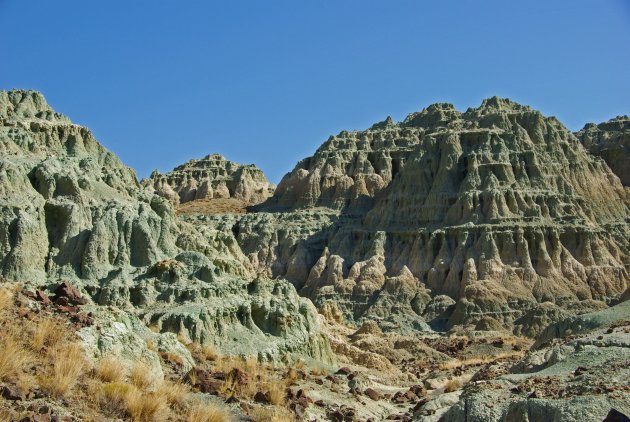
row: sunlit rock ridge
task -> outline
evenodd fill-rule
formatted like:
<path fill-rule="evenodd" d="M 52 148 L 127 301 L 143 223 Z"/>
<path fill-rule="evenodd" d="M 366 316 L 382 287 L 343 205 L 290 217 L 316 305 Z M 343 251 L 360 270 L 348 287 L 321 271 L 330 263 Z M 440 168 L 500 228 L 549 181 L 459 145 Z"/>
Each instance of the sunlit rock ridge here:
<path fill-rule="evenodd" d="M 319 307 L 339 306 L 347 319 L 377 318 L 391 321 L 395 325 L 428 322 L 437 327 L 484 324 L 491 318 L 524 334 L 534 334 L 555 318 L 571 313 L 598 309 L 614 302 L 628 287 L 630 258 L 629 193 L 604 161 L 590 154 L 570 131 L 555 118 L 506 99 L 494 97 L 484 100 L 479 107 L 460 112 L 449 104 L 434 104 L 396 124 L 390 117 L 364 131 L 344 131 L 328 139 L 312 156 L 303 160 L 283 178 L 272 197 L 241 218 L 197 216 L 190 219 L 232 233 L 254 271 L 265 276 L 287 278 Z"/>
<path fill-rule="evenodd" d="M 141 183 L 146 189 L 166 198 L 176 204 L 203 199 L 222 199 L 231 198 L 239 200 L 251 205 L 259 203 L 270 197 L 275 187 L 267 179 L 261 170 L 254 165 L 241 165 L 228 160 L 218 154 L 211 154 L 201 159 L 191 160 L 164 174 L 154 171 L 148 179 L 144 179 Z"/>

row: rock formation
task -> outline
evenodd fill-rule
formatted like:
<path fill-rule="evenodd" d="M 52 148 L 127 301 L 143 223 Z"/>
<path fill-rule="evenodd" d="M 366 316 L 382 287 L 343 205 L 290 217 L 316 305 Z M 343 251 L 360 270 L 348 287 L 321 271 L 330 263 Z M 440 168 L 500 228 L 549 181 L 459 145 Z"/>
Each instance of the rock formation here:
<path fill-rule="evenodd" d="M 332 358 L 328 343 L 319 330 L 315 310 L 310 302 L 297 296 L 295 289 L 285 280 L 254 280 L 232 237 L 227 237 L 216 231 L 205 231 L 203 236 L 189 224 L 177 221 L 173 207 L 168 200 L 141 189 L 132 170 L 122 164 L 119 159 L 96 141 L 88 129 L 71 123 L 68 119 L 50 108 L 41 94 L 35 91 L 0 91 L 0 144 L 3 152 L 0 162 L 0 266 L 4 278 L 24 282 L 27 286 L 53 289 L 66 279 L 81 287 L 97 304 L 114 306 L 128 313 L 128 318 L 141 318 L 167 332 L 181 334 L 202 343 L 215 343 L 219 350 L 256 355 L 264 359 L 277 359 L 301 356 L 330 362 Z M 252 170 L 243 166 L 237 173 L 243 175 L 237 192 L 246 195 Z"/>
<path fill-rule="evenodd" d="M 176 205 L 180 203 L 203 199 L 220 199 L 233 198 L 244 202 L 249 205 L 260 203 L 272 195 L 274 187 L 267 179 L 261 170 L 254 165 L 242 165 L 227 160 L 219 154 L 211 154 L 201 159 L 189 161 L 177 167 L 172 171 L 164 174 L 154 171 L 149 178 L 141 180 L 141 185 L 150 191 L 168 199 Z"/>
<path fill-rule="evenodd" d="M 542 308 L 561 316 L 560 309 L 591 311 L 618 297 L 628 288 L 630 257 L 629 195 L 605 163 L 591 156 L 574 136 L 558 120 L 511 101 L 494 97 L 462 113 L 447 104 L 434 104 L 396 124 L 389 118 L 365 131 L 339 133 L 321 146 L 313 156 L 303 160 L 281 181 L 272 198 L 255 208 L 259 212 L 238 218 L 230 228 L 251 265 L 260 274 L 287 278 L 319 306 L 332 299 L 340 306 L 348 319 L 387 317 L 399 312 L 410 318 L 430 319 L 435 327 L 476 323 L 486 316 L 513 327 L 516 332 L 529 332 L 526 326 Z"/>
<path fill-rule="evenodd" d="M 211 344 L 222 354 L 256 356 L 262 361 L 294 361 L 301 358 L 324 367 L 338 359 L 348 366 L 327 377 L 317 369 L 311 388 L 326 391 L 328 404 L 318 399 L 308 412 L 305 390 L 285 391 L 297 416 L 334 420 L 364 418 L 413 420 L 500 420 L 603 419 L 611 408 L 628 413 L 628 331 L 630 287 L 630 191 L 627 186 L 628 117 L 620 117 L 572 134 L 557 119 L 496 96 L 462 113 L 449 104 L 434 104 L 396 124 L 390 117 L 364 131 L 341 132 L 296 166 L 274 190 L 257 167 L 234 164 L 217 155 L 191 161 L 164 175 L 156 173 L 139 185 L 134 172 L 96 141 L 90 132 L 51 109 L 39 93 L 32 91 L 0 92 L 0 281 L 13 280 L 25 285 L 10 311 L 27 320 L 32 309 L 50 307 L 70 320 L 84 321 L 76 331 L 91 360 L 114 354 L 128 361 L 140 360 L 164 376 L 162 362 L 172 354 L 178 356 L 178 370 L 192 385 L 225 386 L 227 373 L 198 367 L 198 349 L 183 344 Z M 252 206 L 240 214 L 223 201 L 237 201 Z M 223 398 L 247 414 L 249 408 L 233 396 Z M 386 378 L 399 384 L 387 393 L 378 391 Z M 306 371 L 286 372 L 307 387 Z M 206 202 L 218 203 L 210 212 L 202 206 L 181 207 Z M 42 304 L 26 310 L 27 297 Z M 259 390 L 252 399 L 259 402 L 266 394 Z"/>
<path fill-rule="evenodd" d="M 593 313 L 568 318 L 550 326 L 540 337 L 538 341 L 522 360 L 513 366 L 508 374 L 492 379 L 476 376 L 478 383 L 470 384 L 452 408 L 440 419 L 446 422 L 528 420 L 544 421 L 549 420 L 605 420 L 611 409 L 626 415 L 630 414 L 630 392 L 628 386 L 630 371 L 627 363 L 630 358 L 630 302 L 626 301 L 614 307 Z"/>
<path fill-rule="evenodd" d="M 620 179 L 624 186 L 630 186 L 630 117 L 626 116 L 619 116 L 606 122 L 597 125 L 590 123 L 584 126 L 584 128 L 575 134 L 589 152 L 605 160 L 611 169 Z"/>

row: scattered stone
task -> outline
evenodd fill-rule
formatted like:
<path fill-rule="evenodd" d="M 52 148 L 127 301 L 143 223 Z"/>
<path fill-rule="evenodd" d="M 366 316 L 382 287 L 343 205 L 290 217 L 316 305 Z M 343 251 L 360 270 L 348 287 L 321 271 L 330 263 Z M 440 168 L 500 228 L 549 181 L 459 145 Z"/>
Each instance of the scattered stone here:
<path fill-rule="evenodd" d="M 68 281 L 64 281 L 54 292 L 54 302 L 59 305 L 66 306 L 69 304 L 76 305 L 82 305 L 87 304 L 87 300 L 83 297 L 78 289 Z"/>
<path fill-rule="evenodd" d="M 6 399 L 11 401 L 24 400 L 25 396 L 23 392 L 16 386 L 9 385 L 5 385 L 0 388 L 0 396 Z"/>
<path fill-rule="evenodd" d="M 257 391 L 253 398 L 255 402 L 261 403 L 264 404 L 269 404 L 270 401 L 269 400 L 268 394 L 260 391 Z"/>
<path fill-rule="evenodd" d="M 382 398 L 382 394 L 372 388 L 367 388 L 364 392 L 365 396 L 366 394 L 371 399 L 375 401 L 381 400 Z"/>

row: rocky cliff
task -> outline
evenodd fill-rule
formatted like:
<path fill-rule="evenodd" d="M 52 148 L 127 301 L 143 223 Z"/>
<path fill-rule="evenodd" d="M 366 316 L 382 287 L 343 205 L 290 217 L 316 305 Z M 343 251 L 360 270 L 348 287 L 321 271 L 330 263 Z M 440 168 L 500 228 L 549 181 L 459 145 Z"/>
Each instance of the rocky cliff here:
<path fill-rule="evenodd" d="M 306 356 L 325 361 L 332 359 L 328 343 L 319 330 L 316 313 L 310 301 L 298 297 L 294 287 L 284 280 L 255 280 L 233 238 L 211 230 L 201 233 L 189 224 L 177 220 L 172 204 L 164 198 L 141 189 L 132 170 L 96 141 L 89 130 L 76 124 L 50 108 L 41 94 L 35 91 L 0 92 L 0 143 L 3 153 L 0 162 L 0 262 L 3 278 L 22 282 L 31 287 L 54 289 L 62 280 L 69 280 L 79 286 L 96 304 L 114 306 L 128 314 L 127 318 L 141 319 L 166 332 L 174 332 L 201 343 L 212 343 L 225 352 L 253 355 L 266 359 L 278 359 L 289 356 Z M 250 174 L 248 168 L 241 168 L 240 174 Z"/>
<path fill-rule="evenodd" d="M 154 171 L 149 178 L 141 180 L 141 185 L 146 189 L 168 199 L 175 204 L 204 199 L 222 199 L 231 198 L 242 201 L 249 205 L 260 203 L 272 195 L 275 186 L 269 182 L 261 170 L 254 165 L 242 165 L 227 160 L 219 154 L 211 154 L 201 159 L 189 161 L 177 167 L 172 171 L 164 174 Z"/>
<path fill-rule="evenodd" d="M 529 107 L 496 97 L 484 100 L 480 107 L 461 112 L 446 104 L 434 104 L 396 124 L 390 118 L 364 131 L 343 132 L 324 143 L 313 156 L 303 160 L 281 181 L 272 198 L 255 208 L 259 213 L 243 216 L 228 225 L 248 260 L 257 273 L 290 279 L 304 295 L 313 299 L 319 307 L 332 300 L 350 320 L 366 317 L 387 318 L 399 313 L 408 318 L 430 319 L 435 327 L 478 323 L 483 318 L 492 318 L 520 333 L 528 333 L 537 313 L 565 309 L 579 312 L 596 309 L 620 296 L 628 288 L 630 257 L 629 194 L 604 162 L 590 155 L 575 136 L 554 117 L 547 117 Z"/>
<path fill-rule="evenodd" d="M 589 152 L 604 159 L 611 169 L 620 179 L 624 186 L 630 186 L 630 117 L 626 116 L 619 116 L 599 124 L 590 123 L 584 126 L 584 128 L 575 134 Z"/>

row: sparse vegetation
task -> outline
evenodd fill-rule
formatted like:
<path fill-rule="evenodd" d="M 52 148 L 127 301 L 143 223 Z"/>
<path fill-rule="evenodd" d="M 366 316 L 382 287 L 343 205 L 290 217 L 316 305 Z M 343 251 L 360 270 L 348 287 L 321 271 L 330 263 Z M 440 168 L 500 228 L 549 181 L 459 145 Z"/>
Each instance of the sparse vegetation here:
<path fill-rule="evenodd" d="M 148 389 L 154 385 L 156 381 L 153 376 L 151 369 L 145 364 L 141 362 L 137 362 L 133 367 L 130 372 L 129 379 L 130 383 L 140 389 L 144 390 Z"/>
<path fill-rule="evenodd" d="M 229 422 L 233 420 L 228 413 L 224 410 L 209 404 L 204 405 L 202 404 L 198 404 L 193 406 L 188 415 L 187 422 Z"/>
<path fill-rule="evenodd" d="M 18 334 L 14 329 L 9 329 L 0 336 L 0 380 L 5 381 L 11 381 L 18 382 L 25 375 L 25 369 L 34 359 L 29 350 L 20 342 Z"/>
<path fill-rule="evenodd" d="M 13 292 L 10 288 L 4 287 L 0 289 L 0 312 L 5 310 L 6 309 L 12 304 L 13 300 Z"/>
<path fill-rule="evenodd" d="M 263 389 L 266 393 L 269 399 L 270 404 L 278 406 L 284 405 L 286 397 L 287 382 L 284 380 L 273 379 L 273 380 L 268 381 L 262 385 Z"/>
<path fill-rule="evenodd" d="M 439 364 L 438 368 L 442 370 L 448 370 L 465 366 L 477 366 L 486 364 L 497 361 L 519 358 L 523 356 L 524 352 L 502 352 L 494 355 L 472 356 L 461 359 L 457 358 Z"/>
<path fill-rule="evenodd" d="M 72 343 L 65 345 L 61 345 L 54 349 L 49 356 L 51 368 L 49 367 L 46 375 L 38 379 L 41 387 L 55 397 L 62 397 L 69 393 L 84 373 L 87 363 L 86 363 L 83 349 L 78 343 Z"/>
<path fill-rule="evenodd" d="M 157 389 L 157 394 L 165 399 L 169 405 L 178 409 L 185 409 L 186 405 L 186 397 L 189 392 L 189 386 L 179 383 L 172 382 L 164 380 L 160 384 Z"/>
<path fill-rule="evenodd" d="M 95 376 L 99 379 L 104 382 L 111 383 L 115 383 L 120 382 L 124 378 L 125 372 L 125 368 L 118 359 L 113 356 L 106 356 L 100 360 L 97 364 L 95 368 Z"/>
<path fill-rule="evenodd" d="M 215 361 L 218 357 L 218 353 L 213 345 L 207 344 L 203 346 L 202 345 L 201 350 L 202 356 L 207 360 L 211 361 Z"/>
<path fill-rule="evenodd" d="M 55 320 L 46 318 L 41 320 L 36 323 L 33 332 L 31 344 L 33 350 L 37 352 L 41 351 L 44 347 L 48 348 L 55 347 L 59 341 L 64 337 L 64 330 Z"/>
<path fill-rule="evenodd" d="M 255 422 L 296 422 L 297 420 L 294 414 L 287 409 L 282 407 L 270 407 L 256 406 L 250 413 L 250 418 Z"/>
<path fill-rule="evenodd" d="M 87 360 L 82 345 L 78 342 L 67 316 L 46 312 L 27 313 L 13 298 L 20 292 L 3 286 L 0 290 L 0 382 L 16 385 L 24 392 L 37 388 L 44 392 L 52 402 L 63 399 L 61 407 L 72 408 L 74 414 L 82 414 L 85 420 L 92 420 L 97 414 L 109 419 L 113 418 L 141 422 L 160 422 L 165 420 L 213 422 L 231 421 L 230 415 L 219 407 L 199 404 L 190 400 L 190 386 L 156 378 L 153 371 L 143 363 L 137 363 L 127 372 L 127 366 L 118 357 L 111 355 L 104 356 L 93 365 Z M 0 406 L 0 420 L 13 420 L 22 413 Z M 252 363 L 235 358 L 234 362 L 244 362 L 245 368 Z"/>
<path fill-rule="evenodd" d="M 447 393 L 456 391 L 462 388 L 463 385 L 461 379 L 457 378 L 454 378 L 447 381 L 444 386 L 444 392 Z"/>

